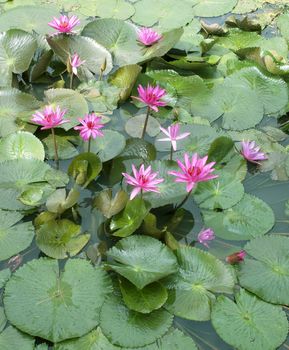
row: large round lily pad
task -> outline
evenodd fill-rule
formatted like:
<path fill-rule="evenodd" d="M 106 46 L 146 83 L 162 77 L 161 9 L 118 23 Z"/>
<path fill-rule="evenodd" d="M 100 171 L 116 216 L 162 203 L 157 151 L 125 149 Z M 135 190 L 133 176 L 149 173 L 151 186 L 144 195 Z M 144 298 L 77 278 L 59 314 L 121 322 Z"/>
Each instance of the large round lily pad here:
<path fill-rule="evenodd" d="M 214 17 L 218 16 L 223 15 L 231 11 L 237 3 L 238 0 L 189 0 L 194 4 L 193 8 L 194 14 L 195 16 L 208 17 Z"/>
<path fill-rule="evenodd" d="M 214 293 L 233 293 L 234 279 L 232 274 L 226 266 L 212 255 L 197 248 L 185 247 L 179 249 L 176 253 L 179 265 L 179 269 L 177 273 L 167 278 L 165 284 L 169 290 L 169 296 L 165 307 L 171 312 L 177 316 L 188 319 L 201 321 L 210 320 L 211 308 L 216 299 Z"/>
<path fill-rule="evenodd" d="M 289 296 L 288 292 L 289 288 L 289 258 L 288 254 L 289 248 L 289 238 L 276 235 L 271 235 L 269 236 L 256 238 L 248 243 L 244 248 L 249 255 L 245 260 L 241 267 L 239 275 L 240 283 L 243 287 L 247 289 L 266 301 L 272 303 L 289 305 Z"/>
<path fill-rule="evenodd" d="M 222 339 L 235 348 L 241 350 L 261 350 L 268 349 L 272 350 L 278 348 L 285 340 L 287 336 L 288 326 L 288 322 L 285 313 L 281 307 L 272 305 L 264 302 L 242 289 L 240 293 L 235 296 L 236 302 L 224 296 L 220 296 L 213 308 L 212 315 L 212 322 L 216 331 Z"/>
<path fill-rule="evenodd" d="M 7 328 L 1 333 L 0 334 L 0 346 L 1 350 L 14 350 L 18 349 L 25 350 L 34 350 L 34 346 L 35 340 L 31 337 L 30 336 L 19 331 L 15 328 L 11 326 Z"/>
<path fill-rule="evenodd" d="M 4 305 L 6 314 L 9 321 L 18 328 L 26 333 L 56 342 L 75 337 L 79 337 L 96 327 L 99 321 L 99 312 L 107 294 L 110 292 L 110 285 L 106 275 L 100 268 L 95 268 L 87 262 L 83 260 L 75 259 L 68 260 L 66 264 L 63 272 L 60 271 L 56 260 L 52 260 L 45 258 L 33 260 L 17 270 L 6 285 L 4 299 Z"/>
<path fill-rule="evenodd" d="M 275 221 L 273 212 L 269 205 L 260 199 L 249 194 L 245 194 L 239 203 L 232 207 L 221 212 L 211 211 L 203 211 L 204 220 L 206 227 L 212 227 L 216 235 L 224 239 L 235 240 L 244 240 L 254 238 L 266 234 L 273 226 Z"/>

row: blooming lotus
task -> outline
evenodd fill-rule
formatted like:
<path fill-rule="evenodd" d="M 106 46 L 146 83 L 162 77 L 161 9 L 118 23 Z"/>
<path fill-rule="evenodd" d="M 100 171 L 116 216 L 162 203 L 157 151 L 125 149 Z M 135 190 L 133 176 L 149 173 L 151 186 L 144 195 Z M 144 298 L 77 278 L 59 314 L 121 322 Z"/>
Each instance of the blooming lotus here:
<path fill-rule="evenodd" d="M 146 192 L 154 192 L 159 193 L 159 189 L 158 189 L 157 185 L 163 182 L 165 180 L 161 178 L 157 178 L 158 174 L 157 172 L 152 172 L 151 166 L 149 166 L 146 170 L 144 166 L 145 165 L 141 165 L 139 170 L 138 171 L 134 165 L 132 165 L 133 176 L 130 175 L 126 173 L 122 173 L 126 180 L 126 182 L 134 187 L 133 191 L 131 192 L 130 199 L 131 200 L 136 197 L 139 193 Z"/>
<path fill-rule="evenodd" d="M 241 144 L 242 147 L 241 152 L 244 158 L 250 162 L 259 164 L 259 161 L 268 159 L 265 153 L 264 153 L 260 151 L 260 147 L 256 145 L 255 141 L 242 141 Z"/>
<path fill-rule="evenodd" d="M 69 58 L 69 62 L 72 68 L 72 70 L 73 74 L 77 75 L 77 68 L 79 67 L 87 61 L 84 60 L 82 61 L 77 53 L 73 53 L 75 54 L 73 56 Z"/>
<path fill-rule="evenodd" d="M 175 152 L 177 149 L 177 141 L 185 138 L 190 135 L 190 132 L 186 132 L 181 134 L 179 134 L 179 130 L 180 126 L 179 124 L 174 124 L 170 126 L 167 129 L 160 127 L 160 130 L 168 137 L 164 138 L 158 139 L 158 141 L 170 141 L 173 149 Z"/>
<path fill-rule="evenodd" d="M 162 97 L 166 95 L 166 90 L 161 88 L 157 84 L 156 86 L 152 86 L 148 84 L 146 88 L 141 85 L 139 85 L 137 89 L 138 91 L 139 96 L 138 97 L 132 96 L 132 98 L 133 98 L 140 101 L 148 106 L 148 107 L 156 112 L 158 112 L 158 107 L 162 106 L 166 106 L 166 102 L 162 101 L 161 100 Z"/>
<path fill-rule="evenodd" d="M 43 111 L 38 111 L 34 114 L 33 115 L 32 121 L 37 124 L 43 126 L 40 130 L 50 129 L 54 128 L 65 123 L 69 122 L 71 120 L 66 119 L 62 119 L 67 111 L 66 109 L 63 110 L 62 111 L 58 105 L 55 109 L 50 105 L 45 107 Z"/>
<path fill-rule="evenodd" d="M 246 252 L 243 250 L 242 249 L 241 251 L 234 253 L 226 257 L 226 262 L 228 262 L 230 264 L 234 264 L 244 261 L 245 255 L 246 257 Z"/>
<path fill-rule="evenodd" d="M 143 28 L 138 31 L 138 41 L 145 45 L 146 46 L 150 46 L 159 41 L 162 37 L 163 36 L 159 34 L 155 31 L 150 28 Z"/>
<path fill-rule="evenodd" d="M 101 121 L 102 117 L 93 113 L 89 114 L 87 114 L 83 119 L 79 117 L 79 122 L 82 124 L 73 128 L 80 131 L 80 135 L 83 139 L 84 141 L 88 141 L 91 137 L 95 139 L 98 136 L 103 136 L 103 133 L 99 130 L 104 127 L 104 125 Z"/>
<path fill-rule="evenodd" d="M 208 228 L 200 231 L 198 235 L 198 242 L 202 244 L 208 248 L 209 248 L 208 244 L 207 242 L 215 239 L 214 231 L 210 228 Z"/>
<path fill-rule="evenodd" d="M 170 171 L 167 173 L 176 177 L 175 182 L 181 182 L 186 183 L 186 191 L 191 192 L 195 185 L 199 182 L 209 181 L 210 180 L 218 177 L 218 175 L 210 174 L 215 170 L 213 167 L 216 162 L 211 162 L 206 164 L 208 156 L 202 157 L 204 158 L 199 157 L 197 153 L 194 154 L 190 160 L 188 155 L 186 152 L 184 155 L 184 164 L 179 160 L 177 160 L 178 165 L 182 171 Z"/>
<path fill-rule="evenodd" d="M 77 16 L 73 15 L 74 16 L 69 17 L 65 15 L 62 15 L 58 18 L 54 17 L 53 21 L 49 22 L 48 25 L 53 28 L 57 30 L 58 30 L 59 33 L 67 33 L 65 34 L 73 33 L 72 30 L 76 25 L 80 24 L 80 21 Z"/>

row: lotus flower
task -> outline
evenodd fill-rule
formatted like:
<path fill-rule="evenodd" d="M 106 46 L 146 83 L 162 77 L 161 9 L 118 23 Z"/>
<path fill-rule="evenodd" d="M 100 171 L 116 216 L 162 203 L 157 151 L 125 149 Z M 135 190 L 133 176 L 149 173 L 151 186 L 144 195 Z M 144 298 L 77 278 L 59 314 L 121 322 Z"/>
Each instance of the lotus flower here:
<path fill-rule="evenodd" d="M 189 156 L 186 152 L 184 155 L 184 165 L 180 160 L 176 160 L 182 172 L 175 171 L 171 171 L 167 173 L 171 175 L 176 176 L 175 182 L 182 182 L 187 183 L 186 188 L 186 192 L 191 192 L 195 185 L 199 182 L 209 181 L 210 180 L 218 177 L 219 176 L 210 174 L 215 170 L 213 167 L 216 162 L 211 162 L 206 164 L 208 157 L 200 158 L 197 153 L 193 155 L 190 162 Z"/>
<path fill-rule="evenodd" d="M 87 114 L 83 119 L 79 118 L 79 122 L 82 124 L 79 126 L 74 127 L 75 130 L 80 130 L 80 135 L 84 141 L 88 141 L 91 137 L 95 139 L 98 136 L 104 136 L 100 129 L 104 127 L 104 124 L 101 123 L 102 117 L 93 113 L 89 114 Z"/>
<path fill-rule="evenodd" d="M 150 85 L 146 87 L 141 86 L 143 85 L 139 85 L 137 89 L 138 91 L 139 97 L 132 96 L 132 99 L 133 98 L 140 101 L 148 106 L 148 107 L 156 112 L 158 112 L 158 107 L 167 105 L 166 104 L 166 102 L 159 100 L 166 94 L 166 90 L 165 90 L 161 88 L 157 85 L 154 87 Z"/>
<path fill-rule="evenodd" d="M 72 30 L 76 25 L 80 24 L 80 21 L 77 16 L 73 15 L 74 16 L 69 17 L 65 15 L 62 15 L 58 18 L 54 17 L 53 21 L 49 22 L 48 25 L 53 28 L 57 30 L 58 30 L 59 33 L 67 33 L 65 34 L 73 33 Z"/>
<path fill-rule="evenodd" d="M 70 66 L 71 64 L 73 74 L 77 75 L 77 68 L 79 67 L 87 61 L 83 60 L 85 61 L 82 61 L 77 53 L 73 53 L 75 54 L 73 56 L 69 58 Z"/>
<path fill-rule="evenodd" d="M 50 105 L 45 107 L 43 111 L 38 111 L 34 114 L 33 115 L 32 121 L 37 124 L 43 126 L 40 130 L 50 129 L 54 128 L 62 124 L 69 122 L 70 120 L 66 119 L 62 119 L 67 111 L 66 109 L 63 110 L 62 111 L 58 105 L 55 109 Z"/>
<path fill-rule="evenodd" d="M 160 129 L 164 134 L 168 136 L 169 137 L 158 139 L 158 141 L 170 141 L 172 145 L 174 151 L 178 150 L 177 149 L 177 142 L 175 141 L 183 139 L 190 135 L 190 133 L 188 132 L 183 133 L 179 135 L 178 136 L 179 132 L 180 125 L 178 124 L 174 124 L 170 126 L 167 129 L 160 127 Z"/>
<path fill-rule="evenodd" d="M 215 239 L 214 231 L 210 228 L 208 228 L 200 231 L 198 235 L 198 242 L 202 244 L 208 248 L 209 248 L 208 244 L 207 242 Z"/>
<path fill-rule="evenodd" d="M 255 141 L 243 141 L 241 142 L 242 148 L 241 153 L 245 159 L 249 161 L 250 162 L 259 164 L 258 160 L 259 161 L 268 159 L 265 153 L 261 152 L 260 151 L 260 147 L 256 145 Z"/>
<path fill-rule="evenodd" d="M 127 183 L 135 187 L 131 193 L 130 197 L 130 201 L 131 200 L 137 196 L 140 192 L 154 192 L 159 193 L 159 190 L 156 185 L 160 184 L 165 180 L 161 178 L 157 179 L 158 173 L 156 172 L 152 172 L 151 166 L 150 166 L 146 169 L 145 170 L 144 165 L 141 165 L 139 170 L 139 172 L 133 164 L 132 167 L 134 177 L 126 173 L 122 173 L 122 174 L 125 178 Z"/>
<path fill-rule="evenodd" d="M 245 255 L 246 257 L 246 252 L 243 250 L 242 249 L 241 251 L 234 253 L 226 257 L 226 262 L 228 262 L 230 264 L 234 264 L 244 261 Z"/>
<path fill-rule="evenodd" d="M 150 28 L 143 28 L 138 31 L 138 38 L 139 42 L 140 42 L 146 46 L 150 46 L 159 41 L 162 37 L 163 36 L 159 34 L 155 31 Z"/>

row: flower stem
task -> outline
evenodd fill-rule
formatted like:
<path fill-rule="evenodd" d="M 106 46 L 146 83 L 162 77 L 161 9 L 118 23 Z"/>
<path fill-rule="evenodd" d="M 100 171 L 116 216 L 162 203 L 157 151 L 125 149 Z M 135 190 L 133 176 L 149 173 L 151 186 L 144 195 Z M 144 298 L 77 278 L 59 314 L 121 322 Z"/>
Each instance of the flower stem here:
<path fill-rule="evenodd" d="M 173 159 L 173 147 L 171 144 L 170 155 L 170 161 L 174 160 Z"/>
<path fill-rule="evenodd" d="M 146 117 L 143 129 L 141 138 L 143 139 L 145 135 L 148 122 L 150 112 L 150 108 L 148 105 L 147 110 Z"/>
<path fill-rule="evenodd" d="M 89 138 L 88 143 L 88 148 L 87 152 L 90 153 L 91 145 L 91 138 Z"/>
<path fill-rule="evenodd" d="M 175 207 L 175 211 L 176 210 L 183 206 L 188 199 L 192 191 L 193 190 L 189 191 L 181 203 Z"/>
<path fill-rule="evenodd" d="M 74 88 L 73 87 L 73 73 L 71 73 L 70 78 L 70 89 Z"/>
<path fill-rule="evenodd" d="M 56 168 L 59 169 L 59 162 L 58 151 L 56 139 L 54 128 L 51 128 L 52 136 L 54 145 L 54 149 L 55 155 L 54 157 L 56 165 Z"/>

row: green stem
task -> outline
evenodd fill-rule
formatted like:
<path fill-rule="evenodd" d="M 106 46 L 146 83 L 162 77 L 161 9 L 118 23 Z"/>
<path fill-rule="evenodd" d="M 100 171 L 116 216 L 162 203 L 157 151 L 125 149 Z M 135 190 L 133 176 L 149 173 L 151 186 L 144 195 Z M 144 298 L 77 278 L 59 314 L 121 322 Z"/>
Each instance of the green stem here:
<path fill-rule="evenodd" d="M 176 210 L 183 206 L 188 199 L 192 191 L 193 190 L 189 191 L 181 203 L 175 207 L 175 211 Z"/>
<path fill-rule="evenodd" d="M 148 105 L 147 110 L 147 111 L 144 125 L 141 138 L 143 139 L 145 135 L 148 122 L 150 112 L 150 108 Z"/>
<path fill-rule="evenodd" d="M 173 159 L 173 147 L 171 144 L 170 155 L 170 161 L 174 160 Z"/>
<path fill-rule="evenodd" d="M 70 78 L 70 89 L 74 88 L 73 87 L 73 73 L 71 73 Z"/>
<path fill-rule="evenodd" d="M 101 69 L 100 68 L 99 81 L 102 81 L 103 75 L 103 70 Z"/>
<path fill-rule="evenodd" d="M 59 162 L 58 151 L 56 139 L 54 128 L 51 128 L 52 135 L 54 147 L 54 151 L 55 155 L 54 157 L 56 165 L 56 168 L 59 169 Z"/>
<path fill-rule="evenodd" d="M 90 153 L 91 147 L 91 136 L 88 141 L 88 148 L 87 152 Z"/>

